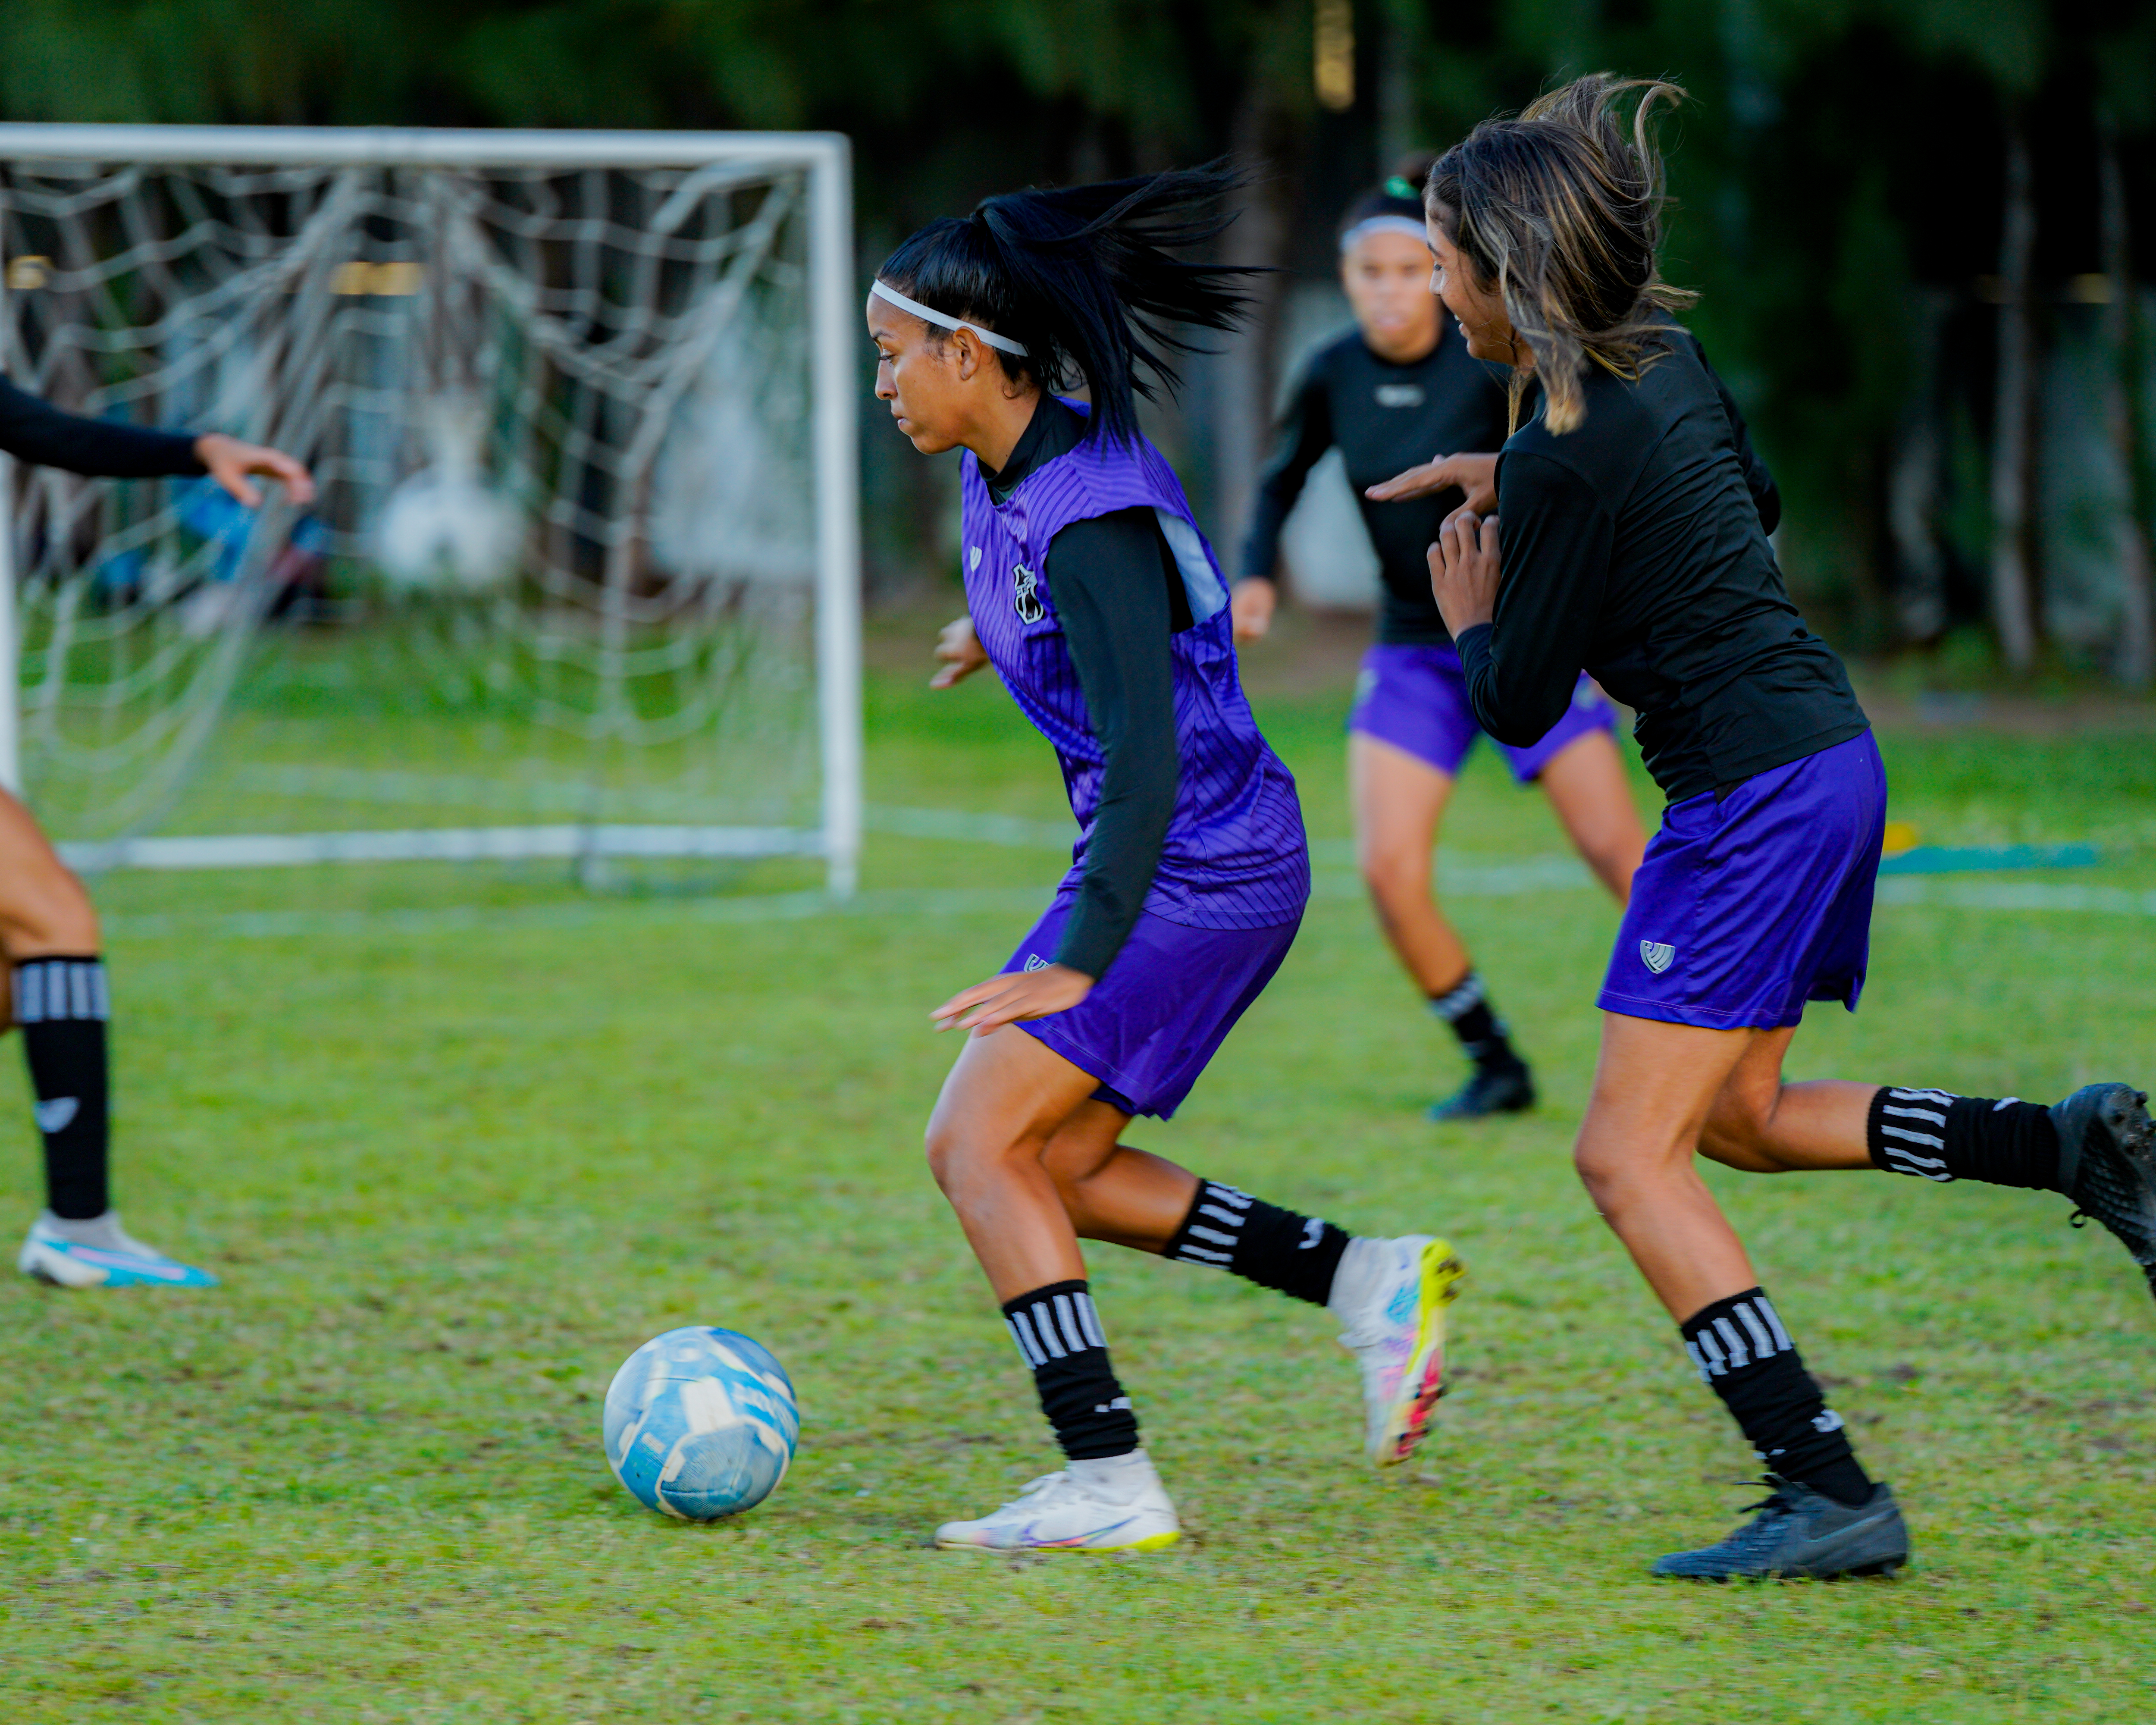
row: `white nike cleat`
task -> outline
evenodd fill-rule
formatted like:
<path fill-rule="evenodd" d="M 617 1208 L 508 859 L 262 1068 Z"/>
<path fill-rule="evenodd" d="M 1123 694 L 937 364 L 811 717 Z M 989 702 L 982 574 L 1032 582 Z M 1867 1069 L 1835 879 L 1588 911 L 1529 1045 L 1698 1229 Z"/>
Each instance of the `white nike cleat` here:
<path fill-rule="evenodd" d="M 110 1211 L 89 1222 L 64 1221 L 47 1211 L 32 1224 L 18 1259 L 20 1272 L 59 1287 L 78 1288 L 151 1286 L 198 1288 L 218 1286 L 218 1278 L 208 1271 L 178 1262 L 131 1238 L 121 1226 L 116 1213 Z"/>
<path fill-rule="evenodd" d="M 1343 1323 L 1340 1343 L 1356 1357 L 1361 1373 L 1366 1416 L 1366 1454 L 1378 1466 L 1397 1466 L 1411 1457 L 1428 1432 L 1436 1403 L 1444 1392 L 1445 1308 L 1456 1296 L 1464 1268 L 1443 1240 L 1412 1235 L 1396 1238 L 1358 1237 L 1349 1243 L 1337 1267 L 1328 1307 Z"/>
<path fill-rule="evenodd" d="M 1070 1462 L 1065 1470 L 1029 1482 L 1017 1499 L 978 1520 L 947 1522 L 937 1530 L 934 1544 L 942 1549 L 983 1549 L 994 1552 L 1067 1551 L 1100 1553 L 1161 1549 L 1180 1539 L 1179 1518 L 1148 1457 L 1142 1449 L 1129 1455 L 1101 1461 Z"/>

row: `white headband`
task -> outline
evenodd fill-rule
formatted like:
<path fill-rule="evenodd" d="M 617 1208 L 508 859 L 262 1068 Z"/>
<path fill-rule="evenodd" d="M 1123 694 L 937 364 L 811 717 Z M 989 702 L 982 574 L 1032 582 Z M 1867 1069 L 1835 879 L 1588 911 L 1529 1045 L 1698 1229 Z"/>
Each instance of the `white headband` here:
<path fill-rule="evenodd" d="M 1341 249 L 1344 252 L 1368 235 L 1377 233 L 1398 233 L 1426 243 L 1427 236 L 1424 223 L 1404 216 L 1381 214 L 1368 218 L 1350 228 L 1342 234 L 1340 243 Z"/>
<path fill-rule="evenodd" d="M 1027 357 L 1027 349 L 1018 342 L 914 300 L 877 279 L 872 282 L 871 295 L 936 326 L 952 331 L 968 330 L 996 350 L 1021 357 Z"/>

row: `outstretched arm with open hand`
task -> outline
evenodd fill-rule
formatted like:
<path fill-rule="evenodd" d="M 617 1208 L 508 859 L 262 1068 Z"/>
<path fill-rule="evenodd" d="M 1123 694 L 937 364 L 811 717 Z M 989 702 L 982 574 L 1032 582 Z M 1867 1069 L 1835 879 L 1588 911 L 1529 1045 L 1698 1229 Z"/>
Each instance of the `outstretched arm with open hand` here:
<path fill-rule="evenodd" d="M 253 509 L 263 501 L 260 489 L 250 481 L 254 475 L 283 483 L 294 506 L 304 507 L 313 501 L 316 486 L 307 468 L 295 458 L 275 449 L 251 444 L 221 433 L 209 433 L 195 439 L 194 452 L 210 477 L 243 506 Z"/>
<path fill-rule="evenodd" d="M 1374 501 L 1392 501 L 1427 496 L 1457 487 L 1466 493 L 1462 507 L 1479 516 L 1491 512 L 1496 506 L 1496 471 L 1498 457 L 1494 454 L 1465 453 L 1441 455 L 1366 490 L 1364 495 Z"/>

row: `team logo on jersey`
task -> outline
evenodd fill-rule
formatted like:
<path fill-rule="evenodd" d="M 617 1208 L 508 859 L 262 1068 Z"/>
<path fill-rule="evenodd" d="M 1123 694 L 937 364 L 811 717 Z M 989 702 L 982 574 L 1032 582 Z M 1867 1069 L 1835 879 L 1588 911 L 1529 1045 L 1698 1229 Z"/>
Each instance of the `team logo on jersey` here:
<path fill-rule="evenodd" d="M 969 574 L 978 570 L 983 556 L 983 548 L 978 546 L 969 547 L 968 570 Z"/>
<path fill-rule="evenodd" d="M 1029 973 L 1043 970 L 1050 967 L 1050 962 L 1036 954 L 1028 954 L 1023 968 L 1025 972 Z"/>
<path fill-rule="evenodd" d="M 1651 973 L 1658 975 L 1666 972 L 1675 957 L 1675 947 L 1669 944 L 1642 940 L 1639 947 L 1641 958 Z"/>
<path fill-rule="evenodd" d="M 1014 565 L 1014 603 L 1017 616 L 1023 624 L 1030 624 L 1042 621 L 1045 615 L 1045 608 L 1040 598 L 1038 579 L 1035 572 L 1022 565 Z"/>
<path fill-rule="evenodd" d="M 1412 384 L 1386 384 L 1378 386 L 1375 390 L 1375 399 L 1379 406 L 1395 408 L 1409 408 L 1421 406 L 1425 400 L 1424 392 L 1419 386 Z"/>

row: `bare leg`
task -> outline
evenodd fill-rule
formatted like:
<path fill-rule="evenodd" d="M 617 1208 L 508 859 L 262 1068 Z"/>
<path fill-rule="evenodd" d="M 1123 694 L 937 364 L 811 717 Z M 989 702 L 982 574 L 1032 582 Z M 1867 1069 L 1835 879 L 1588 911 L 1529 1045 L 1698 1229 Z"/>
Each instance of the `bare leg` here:
<path fill-rule="evenodd" d="M 1096 1089 L 1098 1081 L 1016 1026 L 1006 1026 L 984 1037 L 968 1037 L 942 1090 L 927 1131 L 927 1151 L 932 1171 L 952 1206 L 999 1302 L 1053 1282 L 1084 1279 L 1086 1274 L 1075 1231 L 1042 1158 L 1049 1143 Z"/>
<path fill-rule="evenodd" d="M 26 807 L 13 796 L 0 789 L 0 951 L 12 964 L 50 955 L 89 956 L 100 950 L 100 932 L 95 911 L 81 881 L 64 863 Z"/>
<path fill-rule="evenodd" d="M 1609 732 L 1598 729 L 1577 738 L 1548 762 L 1537 780 L 1581 856 L 1620 905 L 1628 902 L 1631 879 L 1642 858 L 1646 839 L 1617 746 Z"/>
<path fill-rule="evenodd" d="M 1757 1033 L 1712 1107 L 1700 1143 L 1701 1153 L 1733 1168 L 1758 1173 L 1875 1168 L 1866 1142 L 1869 1111 L 1878 1086 L 1830 1080 L 1785 1085 L 1781 1077 L 1782 1061 L 1797 1027 Z"/>
<path fill-rule="evenodd" d="M 1575 1150 L 1575 1164 L 1599 1209 L 1673 1317 L 1681 1321 L 1710 1304 L 1756 1286 L 1758 1281 L 1740 1240 L 1699 1176 L 1693 1158 L 1713 1105 L 1760 1032 L 1746 1029 L 1714 1030 L 1605 1014 L 1600 1059 Z"/>
<path fill-rule="evenodd" d="M 1432 864 L 1438 829 L 1455 780 L 1408 752 L 1358 732 L 1348 737 L 1348 768 L 1359 864 L 1382 930 L 1412 979 L 1432 999 L 1456 988 L 1472 967 L 1466 945 L 1437 906 L 1432 880 Z"/>
<path fill-rule="evenodd" d="M 1198 1176 L 1165 1158 L 1115 1142 L 1132 1117 L 1101 1101 L 1088 1099 L 1050 1139 L 1043 1159 L 1077 1235 L 1157 1255 L 1164 1252 L 1191 1209 L 1199 1187 Z"/>

